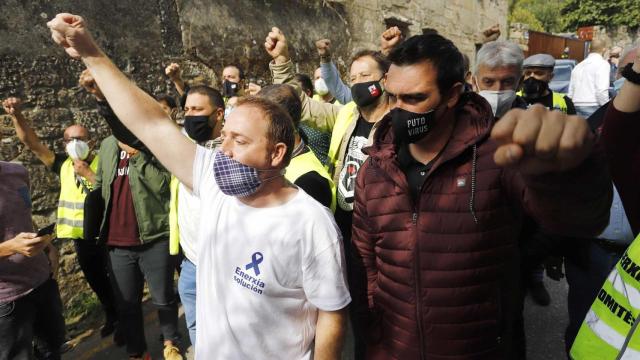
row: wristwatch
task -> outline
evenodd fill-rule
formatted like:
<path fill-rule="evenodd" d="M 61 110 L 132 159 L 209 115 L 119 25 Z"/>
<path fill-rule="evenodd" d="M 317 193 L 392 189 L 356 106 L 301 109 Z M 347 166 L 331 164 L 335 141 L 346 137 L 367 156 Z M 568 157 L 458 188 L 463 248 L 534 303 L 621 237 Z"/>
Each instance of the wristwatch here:
<path fill-rule="evenodd" d="M 636 72 L 632 69 L 633 65 L 633 61 L 625 66 L 621 74 L 622 76 L 623 77 L 632 83 L 637 84 L 635 85 L 640 85 L 640 73 Z"/>

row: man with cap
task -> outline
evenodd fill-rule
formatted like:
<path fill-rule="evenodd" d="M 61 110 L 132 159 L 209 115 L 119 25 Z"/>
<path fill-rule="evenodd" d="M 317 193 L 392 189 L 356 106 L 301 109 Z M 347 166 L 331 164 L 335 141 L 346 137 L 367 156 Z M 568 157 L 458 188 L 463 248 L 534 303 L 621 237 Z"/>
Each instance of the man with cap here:
<path fill-rule="evenodd" d="M 555 65 L 555 61 L 554 57 L 548 54 L 536 54 L 525 59 L 523 63 L 523 77 L 522 90 L 517 94 L 526 100 L 529 105 L 536 104 L 541 104 L 550 109 L 554 110 L 558 110 L 570 115 L 576 115 L 575 107 L 570 98 L 563 94 L 553 92 L 549 87 L 549 83 L 554 76 L 553 71 Z"/>

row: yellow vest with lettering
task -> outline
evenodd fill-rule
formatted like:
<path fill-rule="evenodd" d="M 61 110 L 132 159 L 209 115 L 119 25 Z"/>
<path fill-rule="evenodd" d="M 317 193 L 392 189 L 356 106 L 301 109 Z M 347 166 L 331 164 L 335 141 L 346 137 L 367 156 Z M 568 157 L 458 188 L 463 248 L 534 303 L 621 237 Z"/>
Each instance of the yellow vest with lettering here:
<path fill-rule="evenodd" d="M 596 298 L 585 319 L 573 344 L 570 352 L 572 359 L 577 360 L 595 359 L 600 360 L 621 360 L 640 359 L 640 334 L 638 330 L 640 311 L 640 236 L 638 236 L 626 251 L 611 273 L 598 293 Z"/>
<path fill-rule="evenodd" d="M 552 108 L 559 111 L 564 112 L 566 115 L 568 109 L 566 101 L 564 97 L 566 95 L 560 93 L 552 92 Z M 522 97 L 524 92 L 520 91 L 516 93 L 518 94 L 517 95 Z"/>
<path fill-rule="evenodd" d="M 314 171 L 316 172 L 328 181 L 331 189 L 332 198 L 330 208 L 334 213 L 336 209 L 336 187 L 328 173 L 313 151 L 309 150 L 308 152 L 297 156 L 292 159 L 289 165 L 286 169 L 285 176 L 286 179 L 293 183 L 301 176 L 307 173 Z"/>
<path fill-rule="evenodd" d="M 87 193 L 85 189 L 92 190 L 93 186 L 89 181 L 81 177 L 77 180 L 73 165 L 71 158 L 67 158 L 61 166 L 60 175 L 60 182 L 61 186 L 57 214 L 56 234 L 58 238 L 81 239 L 84 237 L 83 227 L 84 211 L 84 201 Z M 95 174 L 98 164 L 98 156 L 95 156 L 89 167 Z M 83 183 L 79 185 L 77 181 L 81 181 Z"/>

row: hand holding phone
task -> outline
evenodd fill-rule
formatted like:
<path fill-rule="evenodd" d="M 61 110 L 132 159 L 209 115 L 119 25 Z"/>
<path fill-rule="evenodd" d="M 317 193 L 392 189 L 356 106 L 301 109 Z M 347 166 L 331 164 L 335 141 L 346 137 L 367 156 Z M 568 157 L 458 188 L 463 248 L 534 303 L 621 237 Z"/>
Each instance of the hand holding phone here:
<path fill-rule="evenodd" d="M 53 223 L 41 229 L 37 232 L 36 236 L 39 237 L 41 237 L 45 235 L 49 235 L 53 234 L 54 228 L 55 230 L 56 223 Z"/>

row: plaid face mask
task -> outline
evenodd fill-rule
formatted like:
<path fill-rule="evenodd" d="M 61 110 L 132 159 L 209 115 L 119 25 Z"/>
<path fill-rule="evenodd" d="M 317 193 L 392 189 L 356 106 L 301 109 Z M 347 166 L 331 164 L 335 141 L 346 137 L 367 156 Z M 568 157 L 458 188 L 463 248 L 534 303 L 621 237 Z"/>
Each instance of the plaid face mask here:
<path fill-rule="evenodd" d="M 216 151 L 214 162 L 214 178 L 217 184 L 223 193 L 230 196 L 245 197 L 253 194 L 257 191 L 261 184 L 277 178 L 284 175 L 285 169 L 279 170 L 275 169 L 271 170 L 260 170 L 243 164 L 227 156 L 221 151 Z M 263 180 L 257 175 L 262 171 L 270 172 L 277 171 L 275 175 Z"/>

